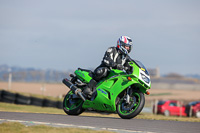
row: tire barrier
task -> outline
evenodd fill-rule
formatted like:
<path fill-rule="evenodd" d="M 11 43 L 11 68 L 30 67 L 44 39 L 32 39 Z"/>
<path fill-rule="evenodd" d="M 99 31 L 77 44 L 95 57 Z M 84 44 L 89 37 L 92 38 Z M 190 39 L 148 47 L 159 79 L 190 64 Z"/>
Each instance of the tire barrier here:
<path fill-rule="evenodd" d="M 1 101 L 4 102 L 11 103 L 15 103 L 16 95 L 17 94 L 6 91 L 2 91 L 1 97 Z"/>
<path fill-rule="evenodd" d="M 1 100 L 2 90 L 0 90 L 0 102 Z"/>
<path fill-rule="evenodd" d="M 16 98 L 15 103 L 17 104 L 30 105 L 31 103 L 31 98 L 29 97 L 18 94 L 16 94 Z"/>
<path fill-rule="evenodd" d="M 59 101 L 57 103 L 57 108 L 62 109 L 63 109 L 63 102 Z"/>
<path fill-rule="evenodd" d="M 37 98 L 35 97 L 31 97 L 31 101 L 30 105 L 40 106 L 43 107 L 43 103 L 44 99 Z"/>
<path fill-rule="evenodd" d="M 63 108 L 63 103 L 60 101 L 55 101 L 46 99 L 42 99 L 34 97 L 30 97 L 26 96 L 16 93 L 12 93 L 4 90 L 0 90 L 0 102 L 12 103 L 17 104 L 27 105 L 31 105 L 43 107 L 51 107 L 61 109 Z"/>
<path fill-rule="evenodd" d="M 47 99 L 44 99 L 43 103 L 43 107 L 52 107 L 57 108 L 57 102 L 56 101 L 52 101 Z"/>

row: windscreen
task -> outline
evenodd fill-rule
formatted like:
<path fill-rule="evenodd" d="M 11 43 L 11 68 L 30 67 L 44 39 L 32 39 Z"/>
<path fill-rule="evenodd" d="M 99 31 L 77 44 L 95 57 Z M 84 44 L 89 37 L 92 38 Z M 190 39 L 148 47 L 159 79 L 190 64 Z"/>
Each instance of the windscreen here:
<path fill-rule="evenodd" d="M 149 75 L 148 71 L 147 70 L 143 64 L 139 61 L 135 60 L 132 61 L 134 61 L 137 66 L 138 64 L 138 67 L 144 69 L 146 74 Z"/>

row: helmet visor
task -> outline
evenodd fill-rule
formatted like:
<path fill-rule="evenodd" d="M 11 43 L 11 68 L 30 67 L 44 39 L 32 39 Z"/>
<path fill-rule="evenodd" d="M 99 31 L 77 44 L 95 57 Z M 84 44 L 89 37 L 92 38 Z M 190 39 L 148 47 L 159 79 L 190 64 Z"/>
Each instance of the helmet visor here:
<path fill-rule="evenodd" d="M 129 54 L 131 52 L 132 46 L 132 42 L 131 42 L 128 44 L 125 43 L 121 41 L 122 42 L 120 42 L 122 47 L 124 47 L 128 52 Z M 130 48 L 125 48 L 127 47 L 128 47 Z"/>
<path fill-rule="evenodd" d="M 125 43 L 122 41 L 120 42 L 122 46 L 127 46 L 128 47 L 132 46 L 132 42 L 126 43 Z"/>

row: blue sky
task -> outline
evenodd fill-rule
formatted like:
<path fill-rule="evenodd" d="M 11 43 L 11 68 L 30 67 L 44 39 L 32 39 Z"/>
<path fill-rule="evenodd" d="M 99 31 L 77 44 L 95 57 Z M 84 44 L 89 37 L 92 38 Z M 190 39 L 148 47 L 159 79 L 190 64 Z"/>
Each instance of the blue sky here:
<path fill-rule="evenodd" d="M 194 0 L 122 0 L 83 0 L 85 1 L 77 0 L 72 1 L 66 0 L 4 0 L 0 0 L 0 64 L 6 64 L 11 66 L 32 67 L 42 69 L 47 69 L 66 70 L 70 69 L 74 70 L 79 67 L 86 68 L 95 68 L 100 64 L 104 54 L 108 47 L 115 46 L 118 38 L 122 35 L 126 35 L 132 38 L 134 45 L 130 54 L 132 58 L 139 60 L 148 68 L 160 67 L 161 74 L 165 74 L 173 72 L 181 74 L 200 74 L 200 62 L 198 58 L 200 57 L 200 14 L 200 0 Z"/>

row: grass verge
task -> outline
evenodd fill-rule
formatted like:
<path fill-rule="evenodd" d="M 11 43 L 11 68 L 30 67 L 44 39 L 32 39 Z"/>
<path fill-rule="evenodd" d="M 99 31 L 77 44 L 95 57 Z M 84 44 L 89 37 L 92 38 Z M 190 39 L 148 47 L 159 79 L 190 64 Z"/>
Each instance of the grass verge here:
<path fill-rule="evenodd" d="M 27 126 L 20 123 L 12 122 L 8 122 L 4 123 L 1 123 L 0 126 L 0 132 L 3 133 L 45 133 L 43 132 L 52 133 L 112 133 L 114 132 L 106 131 L 97 131 L 89 129 L 72 128 L 64 128 L 52 127 L 44 125 Z"/>
<path fill-rule="evenodd" d="M 23 105 L 13 104 L 0 102 L 0 111 L 15 112 L 20 112 L 35 113 L 42 113 L 57 114 L 64 114 L 63 110 L 61 109 L 47 107 L 43 107 L 28 105 Z"/>

